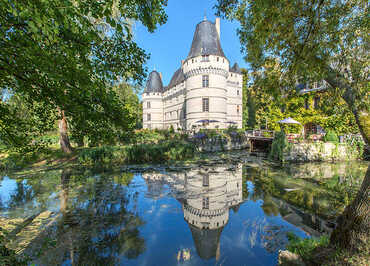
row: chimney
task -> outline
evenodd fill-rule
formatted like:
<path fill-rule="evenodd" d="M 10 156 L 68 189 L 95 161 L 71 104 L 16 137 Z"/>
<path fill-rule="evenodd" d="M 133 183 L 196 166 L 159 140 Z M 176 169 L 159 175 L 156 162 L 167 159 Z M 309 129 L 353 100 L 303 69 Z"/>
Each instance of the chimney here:
<path fill-rule="evenodd" d="M 181 65 L 185 64 L 184 63 L 184 60 L 181 60 Z"/>
<path fill-rule="evenodd" d="M 220 39 L 220 19 L 221 18 L 217 17 L 215 22 L 215 26 L 219 37 Z"/>
<path fill-rule="evenodd" d="M 159 73 L 161 79 L 162 81 L 162 72 Z"/>

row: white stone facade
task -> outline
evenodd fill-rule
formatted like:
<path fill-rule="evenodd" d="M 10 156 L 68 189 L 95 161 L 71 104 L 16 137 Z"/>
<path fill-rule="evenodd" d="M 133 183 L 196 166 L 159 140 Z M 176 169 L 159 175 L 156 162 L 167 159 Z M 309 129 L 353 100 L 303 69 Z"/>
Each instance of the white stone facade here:
<path fill-rule="evenodd" d="M 236 63 L 232 68 L 229 61 L 224 55 L 220 44 L 219 27 L 217 27 L 218 19 L 215 24 L 206 20 L 198 24 L 189 56 L 181 63 L 181 67 L 175 72 L 169 85 L 165 87 L 162 84 L 162 79 L 160 74 L 155 71 L 151 72 L 147 85 L 147 87 L 142 96 L 143 104 L 143 127 L 154 129 L 167 129 L 172 126 L 175 130 L 180 129 L 190 130 L 196 127 L 217 128 L 226 128 L 233 125 L 241 129 L 242 125 L 242 96 L 243 76 Z"/>

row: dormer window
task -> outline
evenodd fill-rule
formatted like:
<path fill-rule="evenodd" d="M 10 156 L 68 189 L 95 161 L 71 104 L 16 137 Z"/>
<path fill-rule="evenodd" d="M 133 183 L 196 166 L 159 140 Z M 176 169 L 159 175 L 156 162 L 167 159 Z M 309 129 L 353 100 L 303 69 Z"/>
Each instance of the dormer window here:
<path fill-rule="evenodd" d="M 209 62 L 210 60 L 209 59 L 209 55 L 202 55 L 202 62 Z"/>

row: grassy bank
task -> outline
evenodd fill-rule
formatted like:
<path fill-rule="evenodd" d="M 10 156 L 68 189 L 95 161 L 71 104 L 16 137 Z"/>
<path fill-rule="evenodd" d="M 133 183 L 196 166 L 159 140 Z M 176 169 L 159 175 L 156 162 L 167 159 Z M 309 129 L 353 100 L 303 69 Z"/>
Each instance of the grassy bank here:
<path fill-rule="evenodd" d="M 356 252 L 352 252 L 347 250 L 340 249 L 336 247 L 331 246 L 329 242 L 329 237 L 325 235 L 319 238 L 302 239 L 297 237 L 293 234 L 288 234 L 289 243 L 286 249 L 300 256 L 306 265 L 325 265 L 332 266 L 330 265 L 347 266 L 362 266 L 369 265 L 370 261 L 370 242 L 361 250 Z"/>
<path fill-rule="evenodd" d="M 78 156 L 78 162 L 80 165 L 91 166 L 101 166 L 115 164 L 115 165 L 124 164 L 158 163 L 161 163 L 175 161 L 181 161 L 193 158 L 196 153 L 196 149 L 193 144 L 183 141 L 167 141 L 156 144 L 135 144 L 123 146 L 106 146 L 81 150 Z"/>
<path fill-rule="evenodd" d="M 65 164 L 76 164 L 84 166 L 92 166 L 97 167 L 128 164 L 159 163 L 188 160 L 193 158 L 197 153 L 195 146 L 192 144 L 182 140 L 170 140 L 157 143 L 130 144 L 119 146 L 106 146 L 87 148 L 77 148 L 70 154 L 63 153 L 58 146 L 51 146 L 45 149 L 36 152 L 26 153 L 8 152 L 4 150 L 0 151 L 0 170 L 17 170 L 25 168 L 38 167 L 48 167 L 59 166 Z"/>

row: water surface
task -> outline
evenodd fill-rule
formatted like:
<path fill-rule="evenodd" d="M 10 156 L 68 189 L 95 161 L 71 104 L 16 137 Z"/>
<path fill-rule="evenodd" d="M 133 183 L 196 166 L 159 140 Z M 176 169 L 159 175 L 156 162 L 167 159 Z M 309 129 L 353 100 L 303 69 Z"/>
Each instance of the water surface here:
<path fill-rule="evenodd" d="M 262 162 L 243 164 L 232 164 L 205 164 L 183 168 L 172 168 L 158 167 L 142 173 L 114 171 L 109 173 L 97 173 L 88 170 L 66 169 L 49 171 L 22 176 L 9 173 L 0 177 L 0 226 L 9 232 L 9 246 L 24 255 L 28 255 L 36 265 L 276 265 L 278 249 L 284 249 L 287 243 L 287 231 L 302 237 L 318 236 L 331 231 L 336 217 L 350 200 L 360 185 L 367 167 L 367 163 L 315 164 L 294 165 L 281 169 L 272 167 Z"/>

